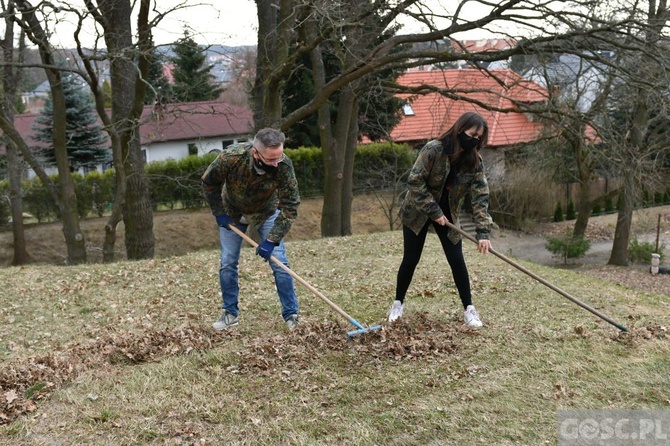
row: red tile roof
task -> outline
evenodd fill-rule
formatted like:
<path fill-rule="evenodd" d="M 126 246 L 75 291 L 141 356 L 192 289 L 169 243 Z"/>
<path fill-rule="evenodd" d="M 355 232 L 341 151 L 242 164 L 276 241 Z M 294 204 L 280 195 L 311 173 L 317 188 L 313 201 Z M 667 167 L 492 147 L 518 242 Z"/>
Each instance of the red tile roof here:
<path fill-rule="evenodd" d="M 146 106 L 143 112 L 141 130 L 141 144 L 147 144 L 158 142 L 184 140 L 213 137 L 247 135 L 253 133 L 253 116 L 250 109 L 231 105 L 226 103 L 210 101 L 188 103 L 168 104 L 161 107 Z"/>
<path fill-rule="evenodd" d="M 418 88 L 423 85 L 449 90 L 449 94 L 461 96 L 505 111 L 489 111 L 471 102 L 450 98 L 426 89 L 427 94 L 401 94 L 397 96 L 408 101 L 415 113 L 411 116 L 403 116 L 401 121 L 390 134 L 395 141 L 423 141 L 435 138 L 450 128 L 460 115 L 468 111 L 476 111 L 486 119 L 489 125 L 489 135 L 488 146 L 499 147 L 532 140 L 539 136 L 542 127 L 539 123 L 530 121 L 526 114 L 510 111 L 518 109 L 514 102 L 532 103 L 546 101 L 548 92 L 539 85 L 524 79 L 511 70 L 492 70 L 488 73 L 477 69 L 418 71 L 404 73 L 398 80 L 398 84 Z"/>
<path fill-rule="evenodd" d="M 169 104 L 165 105 L 160 108 L 150 105 L 144 107 L 140 131 L 142 144 L 171 141 L 246 135 L 250 135 L 253 131 L 253 117 L 251 109 L 229 105 L 221 102 L 206 101 L 200 102 Z M 32 139 L 34 121 L 38 113 L 16 115 L 15 124 L 17 131 L 22 135 L 29 146 L 39 146 L 45 144 L 37 142 Z M 0 154 L 4 153 L 4 146 L 0 146 Z"/>

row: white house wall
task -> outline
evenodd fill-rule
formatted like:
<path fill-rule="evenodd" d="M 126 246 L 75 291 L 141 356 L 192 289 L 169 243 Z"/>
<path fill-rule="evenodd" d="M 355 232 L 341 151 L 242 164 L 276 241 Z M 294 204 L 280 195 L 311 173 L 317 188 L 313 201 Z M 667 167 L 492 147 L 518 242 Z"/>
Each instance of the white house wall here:
<path fill-rule="evenodd" d="M 239 136 L 231 139 L 225 138 L 218 138 L 202 139 L 195 141 L 189 141 L 187 140 L 181 141 L 159 142 L 141 146 L 146 156 L 146 162 L 159 161 L 170 159 L 178 160 L 189 155 L 189 144 L 195 144 L 198 150 L 197 155 L 201 156 L 213 151 L 220 152 L 224 145 L 247 141 L 249 139 L 245 136 Z M 48 175 L 59 173 L 56 167 L 48 167 L 44 169 Z M 29 168 L 26 173 L 27 178 L 32 178 L 36 176 L 33 170 Z M 103 168 L 100 164 L 96 170 L 103 172 Z M 82 170 L 80 173 L 85 174 Z"/>
<path fill-rule="evenodd" d="M 147 145 L 143 145 L 142 148 L 146 155 L 146 162 L 159 161 L 170 159 L 178 160 L 189 155 L 189 144 L 194 144 L 198 150 L 197 155 L 201 156 L 214 151 L 220 152 L 225 145 L 246 141 L 247 137 L 237 137 L 231 139 L 215 138 L 194 140 L 190 140 L 162 142 L 155 142 Z"/>

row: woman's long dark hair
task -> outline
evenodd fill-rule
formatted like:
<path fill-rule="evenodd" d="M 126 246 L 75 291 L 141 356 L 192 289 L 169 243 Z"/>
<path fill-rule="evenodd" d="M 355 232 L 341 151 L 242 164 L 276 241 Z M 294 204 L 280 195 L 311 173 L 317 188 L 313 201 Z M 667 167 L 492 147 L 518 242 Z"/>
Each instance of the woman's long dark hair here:
<path fill-rule="evenodd" d="M 467 168 L 477 169 L 479 166 L 479 159 L 478 152 L 482 147 L 486 145 L 488 138 L 488 125 L 486 121 L 482 116 L 475 112 L 466 112 L 460 116 L 452 126 L 452 127 L 439 137 L 444 147 L 451 147 L 450 160 L 453 163 L 464 162 L 463 166 Z M 458 140 L 458 135 L 468 129 L 475 127 L 482 130 L 482 134 L 479 139 L 477 146 L 472 150 L 464 150 L 461 146 Z"/>

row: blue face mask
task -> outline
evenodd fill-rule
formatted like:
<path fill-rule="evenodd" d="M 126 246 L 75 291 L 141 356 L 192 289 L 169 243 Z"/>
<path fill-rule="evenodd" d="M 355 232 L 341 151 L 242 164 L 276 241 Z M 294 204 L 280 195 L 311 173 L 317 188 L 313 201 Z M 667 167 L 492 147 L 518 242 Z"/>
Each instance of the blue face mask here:
<path fill-rule="evenodd" d="M 472 137 L 468 135 L 464 132 L 458 133 L 458 140 L 459 144 L 463 150 L 471 150 L 477 147 L 480 141 L 478 138 Z"/>

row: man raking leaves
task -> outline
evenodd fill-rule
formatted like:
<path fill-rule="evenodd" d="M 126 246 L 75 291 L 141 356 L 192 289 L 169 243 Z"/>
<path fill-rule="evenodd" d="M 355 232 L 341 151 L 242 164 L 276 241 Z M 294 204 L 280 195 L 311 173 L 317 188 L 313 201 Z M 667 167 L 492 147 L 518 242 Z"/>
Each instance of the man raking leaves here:
<path fill-rule="evenodd" d="M 204 194 L 219 227 L 221 255 L 219 274 L 222 297 L 222 314 L 212 327 L 217 330 L 223 330 L 238 324 L 239 309 L 238 304 L 239 287 L 238 280 L 238 265 L 243 239 L 230 229 L 233 225 L 244 233 L 250 225 L 257 229 L 262 241 L 256 250 L 257 254 L 267 260 L 273 255 L 288 268 L 288 262 L 283 239 L 297 216 L 297 209 L 300 203 L 298 186 L 292 162 L 283 154 L 285 135 L 278 130 L 267 128 L 256 133 L 253 142 L 229 146 L 213 161 L 202 177 Z M 277 292 L 282 308 L 282 316 L 290 331 L 298 324 L 298 303 L 292 276 L 271 261 Z"/>

